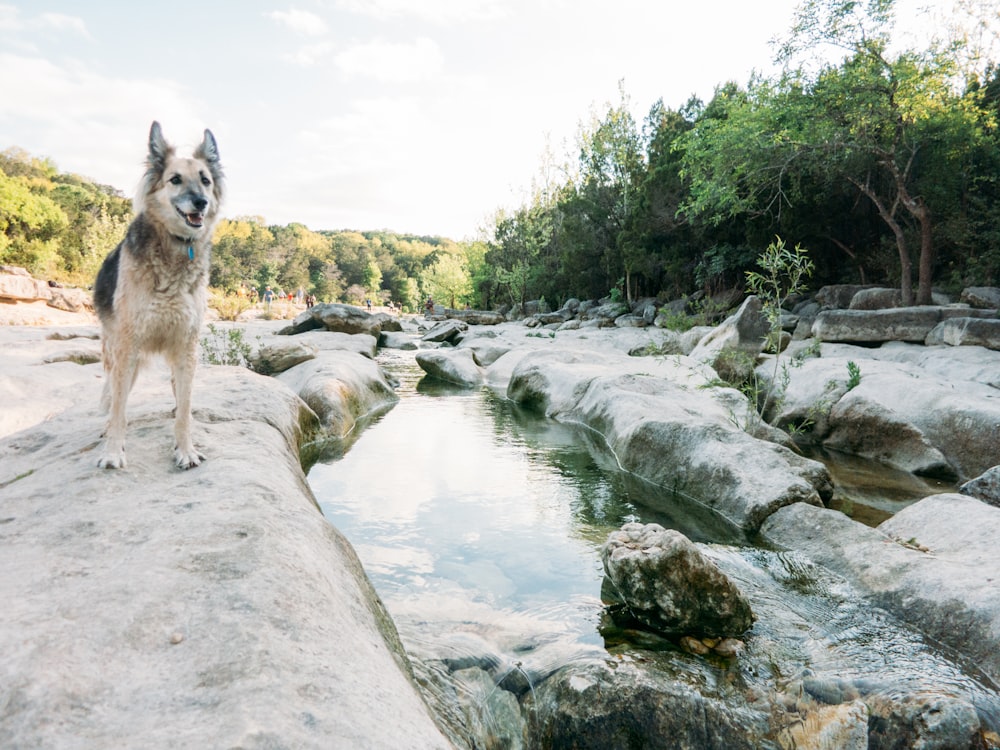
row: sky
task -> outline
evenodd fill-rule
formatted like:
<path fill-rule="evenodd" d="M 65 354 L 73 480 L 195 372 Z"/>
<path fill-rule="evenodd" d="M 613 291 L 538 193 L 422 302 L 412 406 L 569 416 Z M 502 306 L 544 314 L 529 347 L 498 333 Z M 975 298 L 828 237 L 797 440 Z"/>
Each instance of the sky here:
<path fill-rule="evenodd" d="M 768 43 L 788 30 L 797 0 L 684 0 L 297 0 L 171 0 L 163 3 L 99 0 L 0 0 L 0 150 L 15 147 L 52 160 L 60 171 L 79 174 L 132 196 L 144 166 L 150 123 L 158 119 L 168 140 L 189 152 L 209 127 L 216 137 L 227 178 L 226 217 L 259 216 L 268 224 L 302 223 L 311 229 L 385 230 L 463 240 L 477 237 L 498 209 L 522 205 L 548 151 L 560 162 L 570 157 L 581 123 L 619 101 L 620 81 L 639 123 L 657 99 L 676 109 L 694 95 L 708 102 L 716 86 L 731 80 L 745 85 L 753 71 L 773 72 L 774 48 Z"/>

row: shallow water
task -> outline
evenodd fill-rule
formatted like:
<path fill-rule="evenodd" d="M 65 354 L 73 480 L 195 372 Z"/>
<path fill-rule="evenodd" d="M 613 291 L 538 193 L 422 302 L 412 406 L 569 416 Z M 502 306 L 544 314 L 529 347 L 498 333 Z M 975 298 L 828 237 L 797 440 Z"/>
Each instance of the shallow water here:
<path fill-rule="evenodd" d="M 647 509 L 643 498 L 663 490 L 623 473 L 594 434 L 528 413 L 485 390 L 462 390 L 423 377 L 410 352 L 385 351 L 379 360 L 400 382 L 400 402 L 389 412 L 375 419 L 342 457 L 314 465 L 308 478 L 326 517 L 348 537 L 397 625 L 406 648 L 417 663 L 444 664 L 449 672 L 478 665 L 501 687 L 519 695 L 562 665 L 642 647 L 659 651 L 669 670 L 702 686 L 730 684 L 735 669 L 741 683 L 764 694 L 785 689 L 828 702 L 831 694 L 848 697 L 875 693 L 891 697 L 932 689 L 973 703 L 988 727 L 1000 726 L 1000 697 L 973 669 L 961 667 L 911 629 L 867 605 L 848 585 L 796 556 L 751 547 L 735 528 L 697 504 L 675 497 L 677 512 L 668 516 Z M 759 619 L 739 664 L 714 665 L 677 651 L 671 643 L 611 628 L 601 599 L 602 569 L 599 551 L 609 533 L 629 521 L 653 522 L 682 531 L 706 550 L 748 596 Z M 526 684 L 511 688 L 512 677 Z"/>

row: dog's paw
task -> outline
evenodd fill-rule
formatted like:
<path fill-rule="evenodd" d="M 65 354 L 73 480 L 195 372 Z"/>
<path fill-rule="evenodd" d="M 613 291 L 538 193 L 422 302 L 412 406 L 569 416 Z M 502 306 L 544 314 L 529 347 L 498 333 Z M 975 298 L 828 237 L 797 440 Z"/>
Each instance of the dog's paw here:
<path fill-rule="evenodd" d="M 199 466 L 207 458 L 194 447 L 184 450 L 177 447 L 174 452 L 174 458 L 177 468 L 185 470 Z"/>
<path fill-rule="evenodd" d="M 98 460 L 97 465 L 99 468 L 110 469 L 122 469 L 126 468 L 126 460 L 124 450 L 116 452 L 105 452 Z"/>

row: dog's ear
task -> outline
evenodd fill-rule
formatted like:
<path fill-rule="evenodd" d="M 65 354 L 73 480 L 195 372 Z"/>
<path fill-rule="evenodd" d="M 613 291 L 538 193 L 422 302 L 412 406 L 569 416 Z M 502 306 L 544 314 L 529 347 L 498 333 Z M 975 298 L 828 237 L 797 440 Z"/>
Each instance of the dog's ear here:
<path fill-rule="evenodd" d="M 164 139 L 160 125 L 157 121 L 153 121 L 150 131 L 149 138 L 149 150 L 148 163 L 151 167 L 162 171 L 165 165 L 166 160 L 172 149 Z"/>
<path fill-rule="evenodd" d="M 214 136 L 210 130 L 205 129 L 203 141 L 194 153 L 195 158 L 201 159 L 212 165 L 217 165 L 220 160 L 218 147 Z"/>

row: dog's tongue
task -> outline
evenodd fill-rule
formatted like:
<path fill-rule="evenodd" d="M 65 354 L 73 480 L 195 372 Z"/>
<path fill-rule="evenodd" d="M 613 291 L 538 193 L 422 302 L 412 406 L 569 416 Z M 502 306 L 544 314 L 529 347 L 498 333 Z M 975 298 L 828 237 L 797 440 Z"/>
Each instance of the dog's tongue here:
<path fill-rule="evenodd" d="M 186 214 L 187 222 L 193 226 L 201 226 L 202 222 L 202 215 L 199 213 L 193 213 L 191 214 Z"/>

